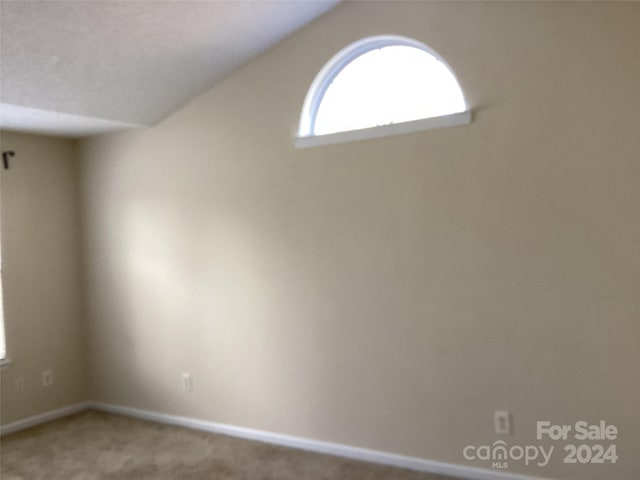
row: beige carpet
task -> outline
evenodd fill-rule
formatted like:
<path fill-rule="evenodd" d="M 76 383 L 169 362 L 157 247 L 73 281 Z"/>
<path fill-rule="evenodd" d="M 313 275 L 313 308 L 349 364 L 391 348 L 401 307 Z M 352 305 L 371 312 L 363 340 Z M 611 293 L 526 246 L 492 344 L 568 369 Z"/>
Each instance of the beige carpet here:
<path fill-rule="evenodd" d="M 95 411 L 88 411 L 1 438 L 0 471 L 2 480 L 219 480 L 451 480 L 447 477 L 425 474 L 349 460 L 177 427 L 158 424 Z"/>

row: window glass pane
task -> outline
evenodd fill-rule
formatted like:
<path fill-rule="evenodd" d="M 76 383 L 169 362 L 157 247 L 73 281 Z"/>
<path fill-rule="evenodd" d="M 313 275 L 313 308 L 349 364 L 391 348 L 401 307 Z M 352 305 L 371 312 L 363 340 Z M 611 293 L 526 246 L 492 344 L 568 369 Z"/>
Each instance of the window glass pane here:
<path fill-rule="evenodd" d="M 454 76 L 445 64 L 429 53 L 419 48 L 398 45 L 385 47 L 369 51 L 356 58 L 341 70 L 327 89 L 321 101 L 315 120 L 314 134 L 319 135 L 385 125 L 445 115 L 465 111 L 465 104 L 462 92 Z"/>
<path fill-rule="evenodd" d="M 4 359 L 6 356 L 6 345 L 5 341 L 4 320 L 3 297 L 2 292 L 2 276 L 0 270 L 0 359 Z"/>
<path fill-rule="evenodd" d="M 4 359 L 6 356 L 6 342 L 4 324 L 3 292 L 2 287 L 2 249 L 1 226 L 1 213 L 2 209 L 1 204 L 1 188 L 0 190 L 0 359 Z M 1 173 L 0 178 L 1 180 Z"/>

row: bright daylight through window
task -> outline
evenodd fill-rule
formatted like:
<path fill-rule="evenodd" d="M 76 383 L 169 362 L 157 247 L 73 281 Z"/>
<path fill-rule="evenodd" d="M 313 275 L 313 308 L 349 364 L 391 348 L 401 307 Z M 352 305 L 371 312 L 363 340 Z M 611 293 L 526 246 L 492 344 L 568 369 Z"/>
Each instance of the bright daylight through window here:
<path fill-rule="evenodd" d="M 1 270 L 0 273 L 0 360 L 5 359 L 6 355 L 5 330 L 4 327 L 4 313 L 3 302 L 2 285 L 2 281 Z"/>
<path fill-rule="evenodd" d="M 4 360 L 6 356 L 6 344 L 4 322 L 4 311 L 3 296 L 2 273 L 2 256 L 1 251 L 2 239 L 0 233 L 0 360 Z M 1 200 L 0 202 L 0 213 L 1 211 Z M 0 216 L 0 227 L 1 225 L 1 214 Z"/>
<path fill-rule="evenodd" d="M 451 69 L 437 54 L 421 43 L 404 37 L 381 36 L 367 38 L 351 45 L 339 52 L 318 74 L 307 95 L 300 122 L 299 140 L 341 132 L 349 132 L 361 130 L 413 122 L 409 130 L 390 130 L 386 133 L 373 133 L 372 137 L 438 127 L 469 123 L 470 117 L 462 91 Z M 432 121 L 417 125 L 415 121 L 431 118 Z M 443 122 L 433 121 L 441 117 Z M 352 139 L 367 137 L 358 135 Z"/>

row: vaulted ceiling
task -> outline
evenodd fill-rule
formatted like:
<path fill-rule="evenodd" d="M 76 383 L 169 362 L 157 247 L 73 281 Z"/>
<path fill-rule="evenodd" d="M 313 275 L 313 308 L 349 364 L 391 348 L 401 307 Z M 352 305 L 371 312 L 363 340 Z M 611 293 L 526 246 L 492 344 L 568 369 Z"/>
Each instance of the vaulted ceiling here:
<path fill-rule="evenodd" d="M 0 128 L 78 137 L 117 129 L 153 125 L 249 61 L 337 4 L 339 0 L 240 1 L 43 1 L 1 0 L 0 5 Z"/>

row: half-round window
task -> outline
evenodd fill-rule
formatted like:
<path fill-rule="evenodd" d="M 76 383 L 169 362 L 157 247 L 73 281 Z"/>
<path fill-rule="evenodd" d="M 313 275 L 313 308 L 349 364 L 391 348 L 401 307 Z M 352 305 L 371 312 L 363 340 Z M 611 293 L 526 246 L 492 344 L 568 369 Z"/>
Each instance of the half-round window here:
<path fill-rule="evenodd" d="M 363 39 L 347 47 L 334 56 L 317 75 L 305 99 L 298 132 L 299 147 L 322 143 L 334 143 L 356 139 L 404 133 L 431 128 L 469 123 L 471 116 L 467 109 L 463 93 L 451 69 L 440 56 L 425 45 L 409 38 L 394 36 L 377 36 Z M 304 142 L 320 136 L 327 136 L 329 141 Z M 348 135 L 339 132 L 361 132 Z"/>

